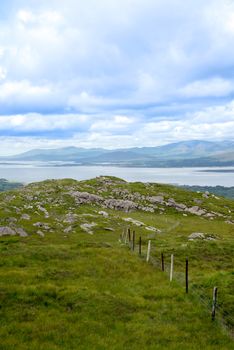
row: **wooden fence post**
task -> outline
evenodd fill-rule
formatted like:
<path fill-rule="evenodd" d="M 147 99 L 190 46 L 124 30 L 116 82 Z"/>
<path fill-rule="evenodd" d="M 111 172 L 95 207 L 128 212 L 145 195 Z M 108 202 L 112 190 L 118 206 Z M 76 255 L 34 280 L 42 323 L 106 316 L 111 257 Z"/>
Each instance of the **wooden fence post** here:
<path fill-rule="evenodd" d="M 128 238 L 129 244 L 131 241 L 131 232 L 129 227 L 128 229 Z"/>
<path fill-rule="evenodd" d="M 174 263 L 174 256 L 172 253 L 171 257 L 171 261 L 170 274 L 170 283 L 173 279 L 173 275 Z"/>
<path fill-rule="evenodd" d="M 139 254 L 141 257 L 142 249 L 142 240 L 140 235 L 139 240 Z"/>
<path fill-rule="evenodd" d="M 134 252 L 135 248 L 135 231 L 133 231 L 132 244 L 132 249 Z"/>
<path fill-rule="evenodd" d="M 218 288 L 216 287 L 214 287 L 213 292 L 213 297 L 212 312 L 212 321 L 216 320 L 215 319 L 216 313 L 217 300 L 217 296 Z"/>
<path fill-rule="evenodd" d="M 163 273 L 165 269 L 164 266 L 164 255 L 165 254 L 161 253 L 161 266 Z"/>
<path fill-rule="evenodd" d="M 188 257 L 186 260 L 186 272 L 185 270 L 186 274 L 185 272 L 186 277 L 185 275 L 186 285 L 186 293 L 188 293 Z"/>
<path fill-rule="evenodd" d="M 151 240 L 148 241 L 148 245 L 147 254 L 146 261 L 149 262 L 150 256 L 151 244 Z"/>
<path fill-rule="evenodd" d="M 125 244 L 127 244 L 128 232 L 127 228 L 125 231 Z"/>

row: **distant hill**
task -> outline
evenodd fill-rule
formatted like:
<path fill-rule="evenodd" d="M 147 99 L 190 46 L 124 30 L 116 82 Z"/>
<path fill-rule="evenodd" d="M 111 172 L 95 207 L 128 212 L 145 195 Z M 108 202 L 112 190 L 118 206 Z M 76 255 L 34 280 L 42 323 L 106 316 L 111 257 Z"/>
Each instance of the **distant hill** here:
<path fill-rule="evenodd" d="M 1 192 L 13 189 L 19 188 L 23 186 L 23 184 L 22 183 L 14 182 L 10 182 L 5 179 L 0 179 L 0 192 Z"/>
<path fill-rule="evenodd" d="M 199 191 L 200 192 L 207 192 L 212 193 L 218 196 L 221 196 L 226 197 L 232 199 L 234 199 L 234 187 L 215 186 L 181 186 L 181 187 L 195 192 Z"/>
<path fill-rule="evenodd" d="M 72 162 L 84 165 L 97 165 L 99 164 L 124 166 L 155 167 L 182 167 L 205 166 L 234 166 L 234 141 L 211 142 L 209 141 L 194 140 L 192 141 L 184 141 L 156 147 L 149 147 L 107 150 L 108 149 L 97 148 L 87 149 L 74 147 L 70 147 L 55 149 L 36 149 L 18 155 L 6 157 L 0 157 L 0 161 L 55 161 Z"/>

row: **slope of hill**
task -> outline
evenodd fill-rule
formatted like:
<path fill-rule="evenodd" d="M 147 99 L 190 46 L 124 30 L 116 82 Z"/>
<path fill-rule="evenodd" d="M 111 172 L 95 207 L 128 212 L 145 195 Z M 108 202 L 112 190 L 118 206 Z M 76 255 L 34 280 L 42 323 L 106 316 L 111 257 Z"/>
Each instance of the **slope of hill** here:
<path fill-rule="evenodd" d="M 234 202 L 224 198 L 206 194 L 189 192 L 180 188 L 157 184 L 129 183 L 113 177 L 102 177 L 91 180 L 78 182 L 70 179 L 31 184 L 21 189 L 0 194 L 0 311 L 1 325 L 0 332 L 2 349 L 131 349 L 233 349 L 233 343 L 230 334 L 234 326 L 233 266 L 234 260 L 234 241 L 233 236 L 234 214 Z M 118 238 L 128 227 L 136 232 L 136 248 L 140 234 L 143 242 L 141 258 L 125 245 L 125 233 L 121 242 Z M 213 286 L 218 286 L 218 307 L 216 322 L 211 321 L 211 301 Z M 185 257 L 189 258 L 189 293 L 185 294 L 184 281 Z M 168 272 L 171 253 L 174 254 L 174 280 L 169 283 Z M 145 260 L 148 240 L 151 240 L 151 256 L 148 265 Z M 161 272 L 160 261 L 162 251 L 165 258 L 165 272 Z"/>

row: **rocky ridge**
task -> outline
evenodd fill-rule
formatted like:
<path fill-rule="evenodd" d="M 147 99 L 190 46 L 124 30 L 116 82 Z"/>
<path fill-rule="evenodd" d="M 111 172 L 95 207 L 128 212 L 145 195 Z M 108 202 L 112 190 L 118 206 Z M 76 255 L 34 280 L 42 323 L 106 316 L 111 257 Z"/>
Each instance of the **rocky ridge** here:
<path fill-rule="evenodd" d="M 193 197 L 190 192 L 168 186 L 146 183 L 129 184 L 123 180 L 109 177 L 101 177 L 88 181 L 62 180 L 31 184 L 17 191 L 2 193 L 0 200 L 0 236 L 7 235 L 18 235 L 23 237 L 35 233 L 40 236 L 60 230 L 66 235 L 76 231 L 77 227 L 88 233 L 92 234 L 102 218 L 106 227 L 110 228 L 113 217 L 118 217 L 118 212 L 128 213 L 141 212 L 164 215 L 174 212 L 184 216 L 193 215 L 209 220 L 223 219 L 228 226 L 234 224 L 234 206 L 220 207 L 220 198 L 209 193 L 197 193 Z M 124 217 L 122 223 L 130 223 L 158 233 L 162 231 L 156 227 L 151 226 L 130 217 Z"/>

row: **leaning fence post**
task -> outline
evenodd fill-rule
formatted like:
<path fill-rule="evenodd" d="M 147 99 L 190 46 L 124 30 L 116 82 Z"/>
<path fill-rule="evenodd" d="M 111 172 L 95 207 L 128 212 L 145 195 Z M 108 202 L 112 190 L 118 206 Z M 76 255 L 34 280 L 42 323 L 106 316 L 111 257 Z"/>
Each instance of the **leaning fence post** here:
<path fill-rule="evenodd" d="M 163 272 L 165 268 L 164 267 L 164 255 L 165 254 L 161 253 L 161 267 Z"/>
<path fill-rule="evenodd" d="M 186 275 L 185 273 L 186 277 L 185 275 L 186 283 L 186 293 L 188 293 L 188 257 L 186 260 Z"/>
<path fill-rule="evenodd" d="M 141 256 L 142 249 L 141 245 L 142 247 L 142 240 L 140 235 L 139 240 L 139 255 Z"/>
<path fill-rule="evenodd" d="M 133 231 L 132 242 L 132 249 L 134 252 L 135 248 L 135 231 Z"/>
<path fill-rule="evenodd" d="M 216 287 L 214 287 L 213 292 L 213 296 L 212 311 L 212 321 L 216 320 L 215 319 L 216 313 L 217 300 L 217 296 L 218 288 Z"/>
<path fill-rule="evenodd" d="M 171 261 L 170 274 L 170 282 L 171 282 L 173 278 L 173 274 L 174 262 L 174 256 L 172 253 L 171 257 Z"/>
<path fill-rule="evenodd" d="M 147 254 L 146 261 L 149 262 L 150 256 L 151 244 L 151 240 L 148 241 L 148 245 Z"/>

